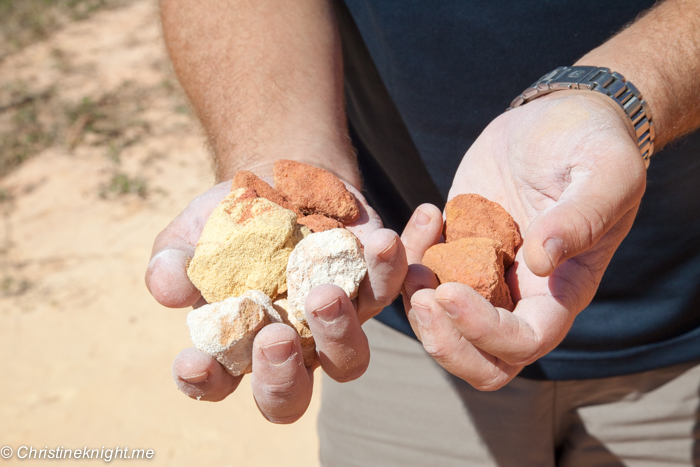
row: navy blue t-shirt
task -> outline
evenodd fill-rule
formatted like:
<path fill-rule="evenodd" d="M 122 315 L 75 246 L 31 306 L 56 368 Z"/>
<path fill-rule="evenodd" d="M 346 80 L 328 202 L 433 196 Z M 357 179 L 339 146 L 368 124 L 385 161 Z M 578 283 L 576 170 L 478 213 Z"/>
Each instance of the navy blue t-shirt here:
<path fill-rule="evenodd" d="M 339 6 L 339 20 L 345 57 L 348 116 L 368 199 L 377 209 L 388 227 L 400 232 L 418 203 L 431 202 L 442 207 L 462 156 L 490 121 L 504 111 L 514 97 L 545 73 L 561 65 L 569 65 L 605 41 L 654 3 L 650 0 L 558 1 L 511 0 L 499 1 L 344 0 L 347 8 Z M 524 377 L 559 380 L 604 377 L 644 371 L 700 358 L 700 130 L 672 144 L 652 159 L 645 195 L 635 225 L 612 259 L 593 301 L 576 319 L 570 332 L 558 348 L 521 372 Z M 377 319 L 409 335 L 413 335 L 400 303 L 385 309 Z"/>

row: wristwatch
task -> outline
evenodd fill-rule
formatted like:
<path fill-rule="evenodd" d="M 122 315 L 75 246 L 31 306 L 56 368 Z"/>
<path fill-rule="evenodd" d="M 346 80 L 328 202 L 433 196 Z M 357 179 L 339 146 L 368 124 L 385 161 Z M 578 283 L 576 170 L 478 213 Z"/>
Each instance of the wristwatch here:
<path fill-rule="evenodd" d="M 507 110 L 513 109 L 552 92 L 563 90 L 586 90 L 597 91 L 610 97 L 620 105 L 631 122 L 636 134 L 638 147 L 647 169 L 654 150 L 655 133 L 650 111 L 639 90 L 630 82 L 617 72 L 611 72 L 609 68 L 588 66 L 561 66 L 543 76 L 514 99 Z"/>

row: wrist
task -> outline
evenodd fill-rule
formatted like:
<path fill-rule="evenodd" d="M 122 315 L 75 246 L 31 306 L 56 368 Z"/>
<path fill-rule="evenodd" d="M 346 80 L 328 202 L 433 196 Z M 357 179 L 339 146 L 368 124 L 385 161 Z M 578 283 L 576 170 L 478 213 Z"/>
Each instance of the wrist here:
<path fill-rule="evenodd" d="M 633 124 L 623 109 L 617 103 L 607 96 L 601 93 L 579 90 L 564 90 L 544 96 L 538 100 L 545 101 L 571 97 L 588 102 L 606 112 L 612 117 L 619 121 L 626 129 L 633 143 L 637 144 L 637 136 Z"/>
<path fill-rule="evenodd" d="M 272 177 L 274 162 L 279 159 L 290 159 L 328 170 L 360 191 L 361 183 L 354 150 L 348 139 L 344 144 L 334 144 L 329 142 L 313 144 L 300 144 L 295 142 L 273 145 L 258 146 L 245 150 L 241 147 L 238 151 L 215 155 L 215 172 L 217 181 L 231 180 L 239 170 L 248 170 L 262 177 Z"/>
<path fill-rule="evenodd" d="M 600 96 L 609 103 L 614 103 L 618 114 L 623 120 L 625 125 L 636 144 L 646 167 L 649 166 L 650 158 L 654 152 L 655 130 L 648 105 L 637 88 L 622 75 L 605 67 L 587 66 L 560 66 L 543 76 L 514 99 L 509 110 L 516 108 L 553 93 L 578 90 Z"/>

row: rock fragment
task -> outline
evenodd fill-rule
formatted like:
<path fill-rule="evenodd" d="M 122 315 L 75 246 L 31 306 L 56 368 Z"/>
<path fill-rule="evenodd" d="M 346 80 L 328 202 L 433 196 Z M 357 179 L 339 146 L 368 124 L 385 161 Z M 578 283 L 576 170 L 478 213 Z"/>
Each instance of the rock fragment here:
<path fill-rule="evenodd" d="M 356 296 L 360 283 L 367 273 L 367 266 L 358 240 L 352 233 L 345 229 L 338 228 L 318 233 L 312 233 L 299 242 L 289 258 L 287 269 L 287 279 L 289 310 L 300 322 L 306 323 L 304 312 L 305 301 L 309 293 L 314 286 L 325 284 L 333 284 L 342 288 L 351 299 Z"/>
<path fill-rule="evenodd" d="M 286 291 L 286 269 L 289 256 L 296 243 L 303 238 L 304 232 L 296 226 L 296 214 L 264 198 L 255 197 L 255 190 L 241 188 L 229 194 L 212 213 L 204 228 L 187 271 L 189 278 L 208 302 L 219 302 L 234 296 L 239 296 L 248 290 L 259 290 L 272 298 Z"/>
<path fill-rule="evenodd" d="M 489 238 L 498 241 L 503 245 L 504 263 L 506 268 L 513 263 L 515 256 L 515 251 L 522 242 L 521 236 L 517 225 L 508 212 L 501 205 L 476 194 L 461 194 L 450 200 L 445 207 L 445 238 L 447 243 L 464 238 L 472 237 Z"/>
<path fill-rule="evenodd" d="M 458 240 L 434 245 L 427 250 L 423 258 L 423 264 L 431 269 L 436 275 L 441 283 L 452 282 L 458 282 L 470 286 L 495 306 L 507 309 L 512 311 L 514 307 L 509 290 L 504 278 L 503 251 L 501 243 L 489 238 L 463 238 Z"/>
<path fill-rule="evenodd" d="M 291 160 L 280 159 L 275 162 L 273 169 L 275 188 L 300 209 L 304 214 L 319 214 L 336 219 L 344 224 L 349 224 L 359 219 L 360 215 L 359 207 L 355 198 L 347 189 L 340 179 L 326 170 Z"/>
<path fill-rule="evenodd" d="M 259 196 L 265 198 L 274 203 L 286 209 L 293 211 L 298 217 L 302 216 L 301 211 L 276 190 L 263 180 L 258 177 L 253 173 L 245 170 L 237 171 L 232 183 L 232 191 L 242 188 L 251 188 L 255 190 Z"/>
<path fill-rule="evenodd" d="M 273 301 L 273 306 L 282 318 L 282 321 L 295 329 L 299 335 L 303 358 L 305 366 L 310 367 L 316 359 L 316 350 L 314 338 L 308 324 L 297 319 L 295 315 L 289 311 L 289 305 L 287 297 Z"/>
<path fill-rule="evenodd" d="M 231 375 L 236 376 L 252 372 L 252 352 L 255 335 L 266 325 L 275 322 L 282 322 L 280 315 L 273 307 L 270 298 L 260 291 L 251 290 L 239 297 L 232 297 L 220 302 L 205 305 L 188 313 L 187 321 L 192 341 L 197 349 L 210 355 L 222 364 Z"/>
<path fill-rule="evenodd" d="M 311 215 L 299 217 L 297 220 L 298 224 L 306 226 L 314 233 L 322 232 L 336 228 L 343 228 L 343 224 L 332 218 L 318 214 L 311 214 Z"/>

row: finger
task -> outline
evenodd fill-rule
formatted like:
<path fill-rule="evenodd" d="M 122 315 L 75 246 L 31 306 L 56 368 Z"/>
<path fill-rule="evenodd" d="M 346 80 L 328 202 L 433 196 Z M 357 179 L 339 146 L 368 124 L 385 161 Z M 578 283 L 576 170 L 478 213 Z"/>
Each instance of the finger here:
<path fill-rule="evenodd" d="M 401 236 L 401 240 L 405 246 L 408 264 L 421 263 L 425 251 L 433 245 L 439 242 L 440 236 L 442 234 L 443 222 L 442 213 L 436 206 L 426 203 L 418 207 L 407 224 Z"/>
<path fill-rule="evenodd" d="M 411 264 L 408 269 L 404 283 L 404 300 L 410 300 L 414 293 L 420 290 L 428 288 L 430 289 L 434 289 L 438 287 L 439 283 L 434 273 L 427 267 L 421 264 Z"/>
<path fill-rule="evenodd" d="M 639 203 L 645 188 L 645 170 L 642 162 L 636 153 L 633 158 L 625 157 L 621 154 L 606 167 L 574 170 L 570 173 L 571 181 L 557 201 L 542 212 L 532 221 L 524 236 L 523 251 L 526 264 L 533 273 L 542 277 L 550 275 L 559 264 L 593 247 L 608 230 L 614 225 L 631 209 Z"/>
<path fill-rule="evenodd" d="M 230 182 L 224 182 L 198 197 L 157 236 L 153 247 L 151 259 L 147 268 L 145 279 L 147 288 L 158 302 L 166 307 L 181 308 L 194 305 L 201 297 L 200 293 L 189 280 L 186 271 L 189 260 L 193 257 L 196 244 L 207 220 L 213 210 L 229 191 Z"/>
<path fill-rule="evenodd" d="M 146 277 L 146 285 L 153 297 L 162 305 L 172 308 L 182 308 L 194 305 L 201 297 L 199 290 L 192 284 L 187 275 L 186 271 L 188 263 L 194 254 L 194 247 L 189 245 L 179 246 L 170 245 L 167 249 L 160 251 L 153 256 L 147 268 Z"/>
<path fill-rule="evenodd" d="M 315 287 L 306 299 L 306 315 L 309 326 L 313 334 L 321 367 L 333 379 L 340 382 L 346 382 L 359 378 L 365 371 L 369 363 L 369 348 L 367 339 L 362 329 L 353 305 L 343 290 L 339 287 L 330 284 Z"/>
<path fill-rule="evenodd" d="M 362 324 L 394 301 L 399 294 L 408 268 L 404 246 L 396 233 L 387 229 L 378 229 L 371 234 L 364 245 L 364 253 L 368 268 L 367 276 L 360 284 L 358 295 L 358 307 L 357 314 Z"/>
<path fill-rule="evenodd" d="M 419 325 L 416 320 L 415 313 L 411 312 L 411 299 L 416 292 L 423 289 L 434 289 L 438 287 L 439 283 L 434 273 L 428 268 L 421 264 L 411 264 L 408 268 L 402 291 L 402 297 L 404 308 L 406 312 L 409 323 L 419 340 L 421 340 Z"/>
<path fill-rule="evenodd" d="M 411 301 L 412 307 L 411 313 L 415 314 L 424 348 L 440 365 L 452 374 L 461 378 L 480 390 L 494 390 L 500 388 L 513 378 L 521 368 L 509 365 L 505 362 L 477 348 L 464 338 L 451 322 L 435 299 L 435 290 L 425 289 L 415 293 Z"/>
<path fill-rule="evenodd" d="M 208 401 L 218 401 L 222 400 L 235 390 L 243 376 L 234 377 L 227 372 L 214 358 L 194 348 L 189 348 L 182 351 L 175 359 L 172 366 L 172 375 L 180 391 L 194 399 Z"/>
<path fill-rule="evenodd" d="M 478 348 L 502 360 L 509 365 L 521 367 L 534 361 L 554 348 L 563 339 L 571 325 L 575 316 L 550 296 L 537 296 L 525 298 L 518 303 L 515 312 L 495 307 L 470 287 L 459 283 L 447 283 L 439 286 L 435 292 L 435 299 L 457 330 L 465 339 Z"/>
<path fill-rule="evenodd" d="M 265 418 L 274 423 L 284 424 L 291 423 L 299 419 L 307 409 L 311 399 L 312 391 L 312 374 L 304 365 L 298 334 L 289 326 L 279 323 L 275 323 L 264 327 L 255 338 L 253 349 L 253 370 L 251 381 L 254 396 L 259 409 Z"/>

